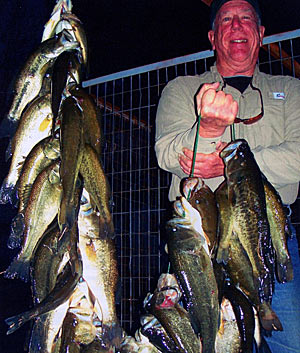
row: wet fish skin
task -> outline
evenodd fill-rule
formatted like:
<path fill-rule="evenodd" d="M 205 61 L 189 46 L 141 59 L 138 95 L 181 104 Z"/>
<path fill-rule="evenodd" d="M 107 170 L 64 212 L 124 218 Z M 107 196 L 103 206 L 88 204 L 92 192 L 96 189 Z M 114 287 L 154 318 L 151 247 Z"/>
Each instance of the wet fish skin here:
<path fill-rule="evenodd" d="M 85 143 L 90 145 L 97 153 L 100 158 L 101 153 L 102 141 L 102 132 L 101 130 L 99 112 L 96 105 L 94 100 L 91 95 L 86 92 L 83 88 L 78 85 L 74 85 L 74 86 L 70 88 L 70 94 L 77 99 L 78 104 L 79 104 L 83 111 L 84 117 L 83 125 L 84 133 Z"/>
<path fill-rule="evenodd" d="M 166 226 L 168 237 L 168 251 L 171 263 L 176 277 L 182 291 L 184 300 L 186 304 L 186 308 L 190 315 L 193 328 L 196 334 L 200 334 L 203 348 L 203 352 L 214 352 L 215 337 L 217 332 L 219 311 L 218 290 L 211 260 L 204 246 L 199 234 L 195 230 L 193 226 L 186 219 L 182 217 L 183 213 L 188 214 L 187 201 L 182 196 L 179 200 L 175 201 L 174 206 L 176 213 L 181 215 L 172 219 L 167 222 Z"/>
<path fill-rule="evenodd" d="M 61 158 L 60 175 L 63 191 L 63 196 L 61 202 L 58 220 L 61 231 L 66 227 L 71 230 L 76 218 L 77 199 L 75 195 L 75 191 L 78 180 L 79 169 L 82 161 L 84 145 L 83 128 L 83 116 L 82 112 L 78 106 L 76 101 L 72 97 L 68 97 L 63 101 L 61 111 L 61 127 L 60 131 L 61 137 L 61 145 L 60 149 L 61 153 Z"/>
<path fill-rule="evenodd" d="M 77 285 L 78 282 L 82 275 L 82 262 L 80 254 L 77 248 L 77 243 L 74 243 L 70 245 L 69 252 L 70 260 L 65 267 L 65 269 L 58 277 L 54 287 L 41 302 L 37 303 L 33 308 L 25 312 L 6 319 L 5 321 L 9 326 L 8 335 L 14 332 L 26 322 L 36 317 L 54 310 L 69 299 Z M 78 232 L 77 225 L 76 223 L 70 232 L 75 232 L 77 238 L 78 236 Z"/>
<path fill-rule="evenodd" d="M 96 205 L 100 215 L 99 219 L 100 225 L 100 233 L 104 238 L 109 237 L 114 238 L 115 235 L 112 217 L 109 207 L 110 197 L 110 188 L 106 177 L 100 161 L 98 156 L 94 149 L 89 145 L 85 143 L 85 147 L 80 168 L 80 173 L 83 178 L 84 186 L 88 192 L 94 204 Z"/>
<path fill-rule="evenodd" d="M 48 95 L 36 98 L 28 107 L 25 111 L 14 135 L 11 141 L 9 152 L 7 151 L 8 157 L 12 156 L 9 172 L 3 182 L 0 191 L 0 203 L 4 204 L 9 202 L 13 204 L 13 197 L 17 182 L 18 182 L 25 159 L 28 155 L 33 147 L 41 140 L 50 135 L 52 124 L 52 113 L 50 103 L 50 93 Z"/>
<path fill-rule="evenodd" d="M 119 346 L 123 332 L 119 324 L 116 312 L 115 297 L 118 279 L 118 274 L 116 252 L 114 240 L 108 237 L 104 238 L 101 236 L 99 228 L 99 215 L 92 210 L 89 212 L 83 212 L 80 210 L 78 218 L 79 232 L 79 248 L 82 256 L 83 266 L 83 278 L 96 299 L 102 311 L 97 314 L 102 323 L 102 339 L 105 344 Z"/>
<path fill-rule="evenodd" d="M 77 49 L 79 45 L 67 31 L 62 31 L 60 34 L 41 43 L 37 49 L 31 54 L 21 71 L 16 81 L 15 88 L 15 94 L 9 111 L 7 117 L 8 120 L 13 123 L 17 123 L 21 117 L 22 112 L 27 104 L 33 100 L 38 94 L 40 90 L 44 76 L 50 65 L 53 65 L 54 59 L 64 51 Z"/>
<path fill-rule="evenodd" d="M 217 245 L 217 219 L 218 215 L 217 206 L 214 193 L 212 191 L 205 183 L 201 178 L 190 177 L 183 180 L 183 193 L 193 207 L 198 210 L 201 216 L 204 233 L 206 235 L 209 248 L 212 254 L 214 253 Z"/>
<path fill-rule="evenodd" d="M 18 213 L 13 219 L 11 225 L 11 233 L 8 240 L 8 247 L 12 249 L 20 246 L 22 241 L 22 237 L 25 225 L 24 222 L 24 216 L 30 195 L 34 182 L 39 174 L 55 160 L 59 157 L 59 140 L 50 136 L 42 140 L 37 144 L 33 148 L 30 152 L 25 161 L 21 171 L 17 186 L 17 194 L 19 202 Z"/>
<path fill-rule="evenodd" d="M 175 342 L 177 352 L 186 353 L 197 353 L 201 352 L 201 347 L 200 340 L 195 333 L 192 327 L 189 314 L 184 308 L 177 303 L 172 304 L 168 302 L 167 305 L 162 305 L 166 299 L 163 291 L 155 291 L 149 303 L 148 307 L 150 308 L 150 312 L 155 316 L 164 328 L 166 330 L 166 334 Z"/>
<path fill-rule="evenodd" d="M 244 353 L 252 353 L 253 351 L 254 336 L 255 324 L 255 320 L 252 305 L 244 294 L 232 284 L 230 282 L 226 282 L 224 293 L 224 297 L 228 299 L 232 307 L 233 312 L 237 323 L 240 339 L 240 351 Z"/>
<path fill-rule="evenodd" d="M 274 286 L 274 253 L 267 216 L 264 189 L 260 170 L 248 145 L 245 140 L 236 140 L 225 147 L 220 154 L 225 164 L 225 171 L 226 183 L 219 187 L 227 189 L 223 208 L 228 207 L 230 214 L 223 220 L 223 234 L 221 234 L 217 256 L 217 261 L 227 264 L 226 268 L 235 284 L 239 284 L 240 287 L 258 309 L 259 314 L 263 327 L 267 330 L 277 329 L 282 331 L 282 325 L 270 305 Z M 246 263 L 251 264 L 251 269 L 240 269 L 242 261 L 244 267 Z M 242 278 L 242 271 L 246 272 Z M 242 280 L 245 286 L 241 285 Z"/>
<path fill-rule="evenodd" d="M 266 198 L 267 214 L 270 227 L 271 236 L 276 255 L 276 271 L 277 278 L 280 283 L 284 283 L 293 280 L 293 268 L 287 245 L 287 238 L 289 234 L 287 218 L 280 196 L 275 189 L 268 180 L 264 176 L 263 182 Z"/>
<path fill-rule="evenodd" d="M 44 170 L 36 179 L 31 192 L 25 214 L 25 225 L 23 241 L 21 250 L 5 272 L 5 278 L 14 278 L 18 277 L 26 282 L 29 278 L 29 274 L 30 262 L 33 257 L 36 246 L 50 223 L 52 222 L 58 211 L 61 198 L 61 185 L 59 175 L 59 162 L 54 162 Z"/>

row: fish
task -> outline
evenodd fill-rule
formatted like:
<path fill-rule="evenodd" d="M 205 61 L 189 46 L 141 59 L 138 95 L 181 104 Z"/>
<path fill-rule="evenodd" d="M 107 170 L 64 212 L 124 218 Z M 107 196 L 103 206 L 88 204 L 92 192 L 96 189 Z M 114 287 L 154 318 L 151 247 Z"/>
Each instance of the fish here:
<path fill-rule="evenodd" d="M 165 353 L 178 351 L 179 349 L 174 341 L 167 333 L 163 326 L 154 315 L 150 314 L 141 316 L 141 322 L 142 326 L 140 329 L 140 333 L 144 336 L 148 338 L 149 342 L 161 352 Z"/>
<path fill-rule="evenodd" d="M 64 12 L 71 12 L 72 10 L 72 4 L 71 0 L 58 0 L 55 5 L 51 14 L 50 18 L 44 26 L 44 29 L 42 38 L 42 42 L 49 39 L 56 35 L 55 29 L 58 23 L 61 19 L 61 14 Z"/>
<path fill-rule="evenodd" d="M 110 188 L 102 166 L 97 154 L 95 150 L 89 145 L 85 143 L 85 148 L 79 170 L 81 177 L 82 175 L 84 188 L 86 189 L 89 194 L 92 201 L 93 205 L 96 205 L 100 216 L 98 220 L 100 227 L 99 233 L 105 238 L 108 237 L 114 238 L 115 234 L 112 216 L 110 210 Z"/>
<path fill-rule="evenodd" d="M 103 141 L 101 128 L 100 123 L 100 113 L 96 105 L 94 100 L 91 95 L 86 92 L 80 85 L 73 85 L 69 91 L 72 97 L 75 97 L 83 112 L 84 116 L 83 126 L 84 132 L 85 143 L 90 145 L 97 153 L 100 158 L 101 155 L 101 149 Z"/>
<path fill-rule="evenodd" d="M 207 241 L 202 228 L 201 218 L 199 212 L 193 208 L 185 198 L 182 196 L 173 203 L 175 216 L 166 223 L 166 229 L 168 237 L 168 252 L 171 264 L 180 287 L 183 297 L 186 309 L 190 315 L 192 326 L 196 334 L 200 335 L 203 349 L 203 352 L 214 352 L 214 347 L 218 326 L 219 311 L 218 290 L 211 259 L 209 255 L 209 251 Z"/>
<path fill-rule="evenodd" d="M 223 344 L 219 346 L 222 347 L 219 352 L 228 352 L 232 353 L 235 352 L 252 353 L 253 351 L 255 324 L 255 319 L 252 305 L 244 294 L 229 281 L 227 280 L 224 287 L 223 298 L 221 306 L 224 308 L 223 313 L 223 318 L 225 321 L 221 330 L 219 328 L 219 337 L 222 337 L 225 342 L 227 341 L 227 345 L 231 346 L 235 346 L 235 351 L 234 348 L 226 350 Z M 226 333 L 226 327 L 224 329 L 224 325 L 234 332 L 237 334 Z M 221 331 L 223 335 L 220 335 Z"/>
<path fill-rule="evenodd" d="M 54 63 L 54 59 L 60 55 L 63 52 L 67 50 L 76 50 L 80 46 L 78 42 L 74 41 L 72 35 L 65 30 L 64 30 L 56 36 L 41 43 L 38 47 L 29 57 L 19 74 L 15 84 L 15 92 L 6 120 L 3 120 L 2 132 L 1 137 L 10 135 L 15 132 L 15 128 L 21 117 L 23 111 L 27 104 L 31 102 L 38 94 L 41 88 L 44 76 L 49 68 Z M 8 124 L 9 134 L 5 128 L 5 124 Z"/>
<path fill-rule="evenodd" d="M 206 237 L 211 254 L 214 254 L 217 244 L 217 231 L 218 213 L 216 200 L 215 195 L 209 187 L 205 183 L 201 178 L 191 177 L 183 179 L 182 183 L 183 195 L 189 202 L 193 208 L 197 209 L 200 214 L 202 221 L 202 225 L 204 233 Z"/>
<path fill-rule="evenodd" d="M 34 321 L 33 327 L 31 331 L 30 341 L 29 342 L 28 353 L 55 353 L 59 352 L 60 344 L 59 333 L 61 329 L 63 322 L 69 307 L 69 302 L 65 301 L 63 304 L 59 305 L 56 309 L 42 315 L 38 319 Z"/>
<path fill-rule="evenodd" d="M 79 170 L 83 156 L 84 150 L 83 123 L 83 114 L 75 99 L 68 97 L 63 101 L 61 111 L 61 120 L 60 139 L 61 143 L 60 150 L 61 155 L 60 176 L 62 185 L 63 193 L 61 201 L 58 220 L 61 231 L 65 228 L 71 229 L 76 219 L 77 198 L 75 196 L 75 191 L 76 187 L 80 182 L 78 178 Z"/>
<path fill-rule="evenodd" d="M 121 339 L 123 333 L 118 320 L 116 312 L 115 296 L 118 280 L 118 274 L 116 252 L 114 240 L 108 237 L 104 238 L 100 235 L 99 226 L 99 215 L 91 208 L 84 207 L 87 205 L 81 205 L 78 217 L 79 237 L 79 247 L 83 263 L 83 277 L 100 308 L 97 312 L 98 317 L 102 324 L 101 338 L 106 345 L 113 345 L 117 347 L 120 345 Z"/>
<path fill-rule="evenodd" d="M 34 146 L 40 141 L 50 135 L 52 126 L 52 113 L 50 103 L 50 94 L 46 94 L 48 95 L 36 98 L 28 107 L 25 111 L 19 124 L 17 130 L 12 139 L 7 154 L 8 154 L 7 159 L 12 155 L 12 158 L 9 171 L 2 184 L 0 191 L 0 203 L 5 204 L 9 202 L 14 205 L 14 196 L 16 185 L 20 176 L 22 168 L 26 158 Z"/>
<path fill-rule="evenodd" d="M 82 274 L 82 262 L 80 254 L 77 248 L 77 242 L 70 243 L 69 252 L 70 260 L 66 265 L 64 270 L 59 274 L 54 287 L 41 302 L 35 304 L 33 308 L 23 313 L 5 319 L 6 324 L 10 326 L 6 334 L 11 334 L 28 321 L 36 317 L 54 310 L 59 306 L 68 300 L 69 300 L 75 289 Z M 78 228 L 76 223 L 72 229 L 67 232 L 75 232 L 75 237 L 78 238 Z"/>
<path fill-rule="evenodd" d="M 78 326 L 78 321 L 77 317 L 74 313 L 70 312 L 68 312 L 65 318 L 62 326 L 61 335 L 61 341 L 60 348 L 59 352 L 61 353 L 65 352 L 66 353 L 80 353 L 80 344 L 76 342 L 75 337 L 75 331 L 77 324 Z"/>
<path fill-rule="evenodd" d="M 149 340 L 146 336 L 142 334 L 141 329 L 138 329 L 135 333 L 135 337 L 129 336 L 125 336 L 122 342 L 120 352 L 123 353 L 127 353 L 131 352 L 138 353 L 160 353 L 161 351 L 156 348 Z"/>
<path fill-rule="evenodd" d="M 13 219 L 11 225 L 11 232 L 8 241 L 8 247 L 12 249 L 19 247 L 22 241 L 22 237 L 25 225 L 24 221 L 25 219 L 25 212 L 34 182 L 39 174 L 54 161 L 58 159 L 60 152 L 59 140 L 55 137 L 50 136 L 43 139 L 32 148 L 23 165 L 17 185 L 17 197 L 19 201 L 18 211 L 17 215 Z"/>
<path fill-rule="evenodd" d="M 173 288 L 167 287 L 160 290 L 156 290 L 152 296 L 148 300 L 145 306 L 157 319 L 164 328 L 167 336 L 168 336 L 175 342 L 176 352 L 187 353 L 197 353 L 201 352 L 201 344 L 200 340 L 195 333 L 192 327 L 189 314 L 178 302 L 181 296 L 177 296 L 175 302 L 169 299 L 169 293 Z M 156 347 L 162 350 L 163 344 L 162 344 Z M 152 341 L 151 334 L 147 337 Z M 142 333 L 147 332 L 144 327 Z M 173 291 L 177 293 L 176 287 Z"/>
<path fill-rule="evenodd" d="M 80 51 L 82 55 L 82 60 L 84 65 L 87 66 L 88 62 L 88 43 L 86 34 L 82 25 L 82 23 L 76 15 L 70 12 L 63 12 L 61 16 L 61 20 L 63 21 L 67 21 L 71 24 L 72 31 L 70 30 L 74 35 L 76 41 L 79 43 L 80 47 Z M 58 23 L 56 27 L 56 31 L 59 31 L 59 27 L 60 23 Z"/>
<path fill-rule="evenodd" d="M 216 191 L 216 197 L 220 212 L 220 238 L 216 261 L 225 264 L 226 270 L 235 285 L 239 287 L 256 307 L 263 326 L 267 331 L 276 330 L 282 330 L 282 326 L 276 314 L 271 307 L 271 301 L 274 285 L 274 252 L 272 244 L 266 209 L 266 204 L 263 184 L 260 170 L 249 147 L 248 143 L 244 140 L 235 140 L 224 148 L 220 153 L 225 165 L 225 180 Z"/>
<path fill-rule="evenodd" d="M 4 274 L 6 278 L 19 278 L 26 282 L 28 281 L 29 275 L 30 263 L 34 255 L 35 248 L 48 226 L 54 219 L 58 212 L 59 207 L 62 194 L 62 191 L 59 174 L 59 161 L 55 161 L 43 171 L 39 175 L 36 179 L 32 188 L 27 207 L 24 215 L 25 221 L 24 235 L 21 250 L 6 270 Z"/>
<path fill-rule="evenodd" d="M 287 218 L 280 196 L 276 190 L 272 185 L 267 179 L 268 178 L 263 177 L 263 182 L 265 193 L 266 199 L 267 215 L 270 227 L 271 237 L 273 246 L 275 250 L 276 258 L 276 272 L 277 278 L 280 283 L 284 283 L 293 280 L 293 268 L 290 255 L 288 250 L 287 243 L 287 238 L 289 235 L 289 228 Z"/>
<path fill-rule="evenodd" d="M 82 347 L 81 353 L 114 353 L 115 351 L 114 347 L 110 346 L 106 347 L 108 346 L 103 345 L 103 343 L 100 339 L 96 338 L 94 341 L 84 347 Z"/>

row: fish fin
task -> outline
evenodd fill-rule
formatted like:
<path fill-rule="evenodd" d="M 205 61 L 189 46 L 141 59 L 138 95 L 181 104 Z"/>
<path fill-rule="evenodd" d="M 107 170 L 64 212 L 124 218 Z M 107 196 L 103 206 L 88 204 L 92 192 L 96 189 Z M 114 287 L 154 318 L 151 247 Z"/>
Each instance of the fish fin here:
<path fill-rule="evenodd" d="M 8 118 L 5 118 L 1 121 L 0 126 L 0 138 L 9 137 L 13 137 L 17 128 L 17 122 L 15 121 L 13 121 Z"/>
<path fill-rule="evenodd" d="M 20 246 L 22 242 L 22 236 L 24 231 L 25 225 L 25 221 L 24 214 L 22 213 L 18 213 L 13 219 L 11 225 L 11 231 L 10 235 L 8 239 L 8 243 L 7 244 L 8 248 L 13 249 L 20 247 Z"/>
<path fill-rule="evenodd" d="M 264 329 L 269 332 L 274 330 L 275 331 L 283 331 L 283 328 L 281 323 L 275 312 L 271 308 L 269 303 L 265 302 L 263 302 L 263 303 L 259 305 L 258 312 L 261 324 Z"/>
<path fill-rule="evenodd" d="M 4 277 L 7 278 L 13 279 L 15 278 L 19 278 L 25 282 L 29 281 L 30 269 L 30 262 L 28 261 L 22 261 L 17 258 L 15 258 L 9 266 L 4 273 Z"/>
<path fill-rule="evenodd" d="M 285 262 L 284 263 L 277 261 L 276 268 L 277 271 L 276 272 L 278 282 L 283 283 L 285 283 L 293 280 L 293 267 L 290 258 L 287 258 Z"/>

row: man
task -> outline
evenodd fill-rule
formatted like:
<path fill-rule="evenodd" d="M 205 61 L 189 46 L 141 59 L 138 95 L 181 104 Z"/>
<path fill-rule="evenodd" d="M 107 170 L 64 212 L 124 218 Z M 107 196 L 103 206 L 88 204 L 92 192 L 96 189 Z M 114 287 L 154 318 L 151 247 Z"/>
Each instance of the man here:
<path fill-rule="evenodd" d="M 248 143 L 261 170 L 279 193 L 284 204 L 289 205 L 296 201 L 300 176 L 300 81 L 292 77 L 272 76 L 260 72 L 256 64 L 265 29 L 260 23 L 261 16 L 257 0 L 214 0 L 211 7 L 211 29 L 207 35 L 216 53 L 216 64 L 208 71 L 199 76 L 178 77 L 167 85 L 162 93 L 157 112 L 155 149 L 160 167 L 172 173 L 172 181 L 169 192 L 169 198 L 171 202 L 180 194 L 179 181 L 190 174 L 192 166 L 195 137 L 197 130 L 197 113 L 201 115 L 198 144 L 193 175 L 202 178 L 213 191 L 224 179 L 224 165 L 219 153 L 230 140 L 230 125 L 234 124 L 236 138 L 244 138 Z M 268 342 L 273 352 L 300 352 L 300 268 L 296 237 L 288 241 L 294 268 L 294 280 L 286 284 L 276 283 L 272 306 L 283 324 L 284 332 L 273 332 Z"/>

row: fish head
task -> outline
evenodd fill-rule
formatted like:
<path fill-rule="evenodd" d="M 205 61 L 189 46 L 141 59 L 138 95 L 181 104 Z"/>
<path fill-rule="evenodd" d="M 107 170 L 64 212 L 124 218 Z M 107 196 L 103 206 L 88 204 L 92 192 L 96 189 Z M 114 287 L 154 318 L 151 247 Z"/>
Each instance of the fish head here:
<path fill-rule="evenodd" d="M 230 143 L 221 151 L 220 156 L 222 158 L 225 165 L 225 174 L 227 178 L 231 176 L 236 172 L 245 171 L 248 169 L 253 167 L 255 163 L 254 157 L 246 140 L 240 139 L 234 141 Z"/>
<path fill-rule="evenodd" d="M 190 200 L 193 196 L 196 193 L 204 186 L 204 182 L 201 178 L 193 177 L 189 177 L 183 179 L 181 184 L 183 196 L 190 201 Z"/>

